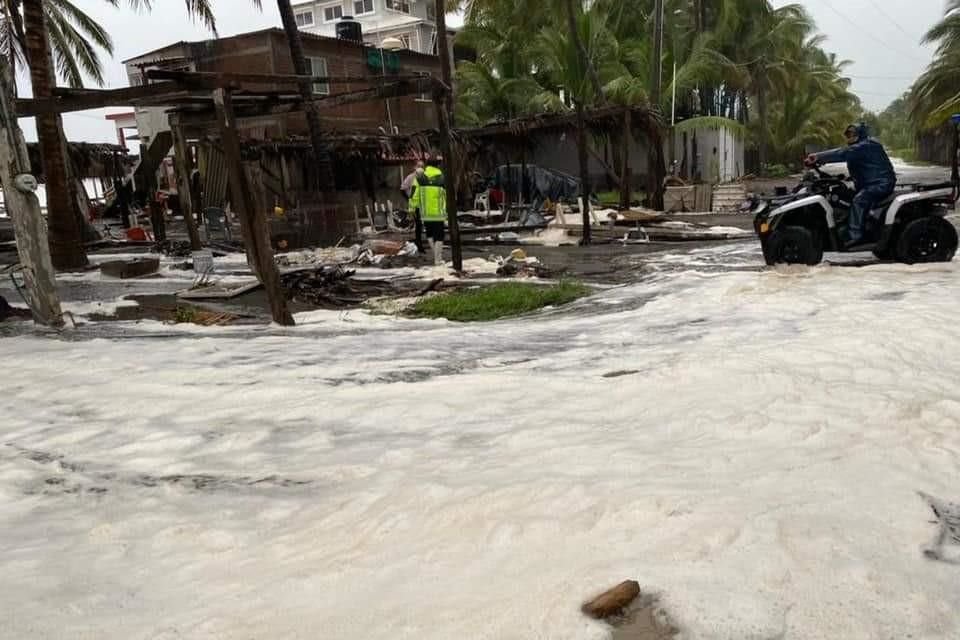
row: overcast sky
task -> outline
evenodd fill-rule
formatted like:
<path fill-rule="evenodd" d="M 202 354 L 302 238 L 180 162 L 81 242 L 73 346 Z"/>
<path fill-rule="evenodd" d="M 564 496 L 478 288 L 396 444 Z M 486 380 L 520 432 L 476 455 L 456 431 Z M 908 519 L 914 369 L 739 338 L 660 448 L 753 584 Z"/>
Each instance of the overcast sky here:
<path fill-rule="evenodd" d="M 847 72 L 853 79 L 853 89 L 869 109 L 879 110 L 905 91 L 930 60 L 932 51 L 918 45 L 923 34 L 942 14 L 945 0 L 801 0 L 828 39 L 825 47 L 853 63 Z M 211 36 L 204 28 L 186 20 L 181 0 L 158 0 L 151 14 L 138 13 L 126 8 L 117 9 L 102 0 L 83 0 L 79 4 L 105 27 L 113 37 L 115 45 L 114 59 L 105 59 L 108 87 L 122 87 L 128 84 L 121 61 L 180 40 L 201 40 Z M 260 13 L 244 0 L 213 0 L 220 34 L 226 36 L 281 24 L 273 0 L 263 0 L 264 10 Z M 113 109 L 65 115 L 65 128 L 71 140 L 114 141 L 114 127 L 103 118 L 105 113 L 125 110 Z M 22 123 L 28 139 L 36 139 L 32 120 L 24 119 Z M 788 0 L 773 0 L 777 6 L 787 4 Z M 21 83 L 24 95 L 28 95 L 29 87 Z M 451 18 L 451 24 L 459 24 L 459 18 Z"/>

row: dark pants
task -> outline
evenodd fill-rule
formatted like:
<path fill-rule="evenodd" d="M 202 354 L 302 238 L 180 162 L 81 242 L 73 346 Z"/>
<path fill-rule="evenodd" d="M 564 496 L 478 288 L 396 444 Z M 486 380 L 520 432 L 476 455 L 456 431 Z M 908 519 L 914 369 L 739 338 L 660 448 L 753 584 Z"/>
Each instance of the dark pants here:
<path fill-rule="evenodd" d="M 415 231 L 415 243 L 418 249 L 421 253 L 424 252 L 423 238 L 424 232 L 423 223 L 420 214 L 419 209 L 414 211 Z"/>
<path fill-rule="evenodd" d="M 895 185 L 870 185 L 862 189 L 855 195 L 851 209 L 848 223 L 847 238 L 848 242 L 857 242 L 862 240 L 864 236 L 864 225 L 867 214 L 880 202 L 887 198 L 894 190 Z"/>

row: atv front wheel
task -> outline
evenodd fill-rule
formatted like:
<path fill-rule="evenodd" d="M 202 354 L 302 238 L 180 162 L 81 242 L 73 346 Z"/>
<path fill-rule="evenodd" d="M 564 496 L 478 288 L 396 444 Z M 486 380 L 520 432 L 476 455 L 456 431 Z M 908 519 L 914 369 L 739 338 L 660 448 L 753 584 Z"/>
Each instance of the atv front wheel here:
<path fill-rule="evenodd" d="M 823 256 L 823 248 L 814 233 L 806 227 L 798 226 L 786 226 L 773 232 L 767 241 L 764 253 L 765 259 L 768 265 L 785 264 L 794 264 L 815 265 L 821 263 Z"/>
<path fill-rule="evenodd" d="M 927 216 L 913 221 L 906 225 L 897 242 L 896 256 L 899 261 L 909 264 L 952 261 L 958 247 L 958 234 L 956 228 L 948 221 L 940 217 Z"/>

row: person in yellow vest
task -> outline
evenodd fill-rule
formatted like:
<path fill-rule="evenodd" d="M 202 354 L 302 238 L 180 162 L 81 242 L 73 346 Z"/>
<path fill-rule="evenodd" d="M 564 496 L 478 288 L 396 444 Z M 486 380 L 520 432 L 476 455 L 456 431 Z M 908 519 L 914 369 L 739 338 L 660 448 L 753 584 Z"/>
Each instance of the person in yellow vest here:
<path fill-rule="evenodd" d="M 445 224 L 447 220 L 447 206 L 445 185 L 443 172 L 433 164 L 429 164 L 424 170 L 423 174 L 418 176 L 414 186 L 414 192 L 411 198 L 411 202 L 415 202 L 423 222 L 426 236 L 434 258 L 434 263 L 438 265 L 443 264 L 443 245 L 445 234 Z"/>

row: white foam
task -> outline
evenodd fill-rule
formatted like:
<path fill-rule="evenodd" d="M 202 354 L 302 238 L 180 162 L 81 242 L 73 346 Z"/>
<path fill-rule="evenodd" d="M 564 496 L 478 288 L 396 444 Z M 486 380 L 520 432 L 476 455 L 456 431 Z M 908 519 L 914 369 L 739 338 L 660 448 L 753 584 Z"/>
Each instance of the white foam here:
<path fill-rule="evenodd" d="M 0 399 L 0 567 L 5 637 L 402 639 L 605 638 L 608 630 L 578 613 L 583 598 L 629 577 L 656 593 L 689 638 L 957 638 L 960 587 L 955 566 L 927 562 L 919 550 L 935 532 L 916 489 L 956 499 L 960 445 L 959 268 L 884 266 L 748 272 L 663 271 L 644 283 L 601 292 L 570 311 L 471 326 L 360 315 L 354 324 L 325 313 L 302 317 L 297 331 L 213 331 L 178 338 L 68 341 L 23 336 L 0 340 L 6 374 Z M 695 253 L 695 258 L 739 265 L 745 249 L 738 245 Z"/>

